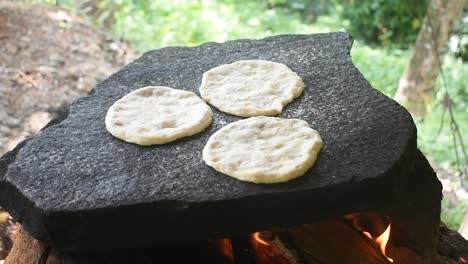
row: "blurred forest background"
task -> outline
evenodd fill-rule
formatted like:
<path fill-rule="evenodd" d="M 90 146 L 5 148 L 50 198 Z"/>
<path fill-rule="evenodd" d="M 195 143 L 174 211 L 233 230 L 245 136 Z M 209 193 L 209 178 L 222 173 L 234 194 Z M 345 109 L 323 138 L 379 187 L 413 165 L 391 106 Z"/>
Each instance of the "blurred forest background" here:
<path fill-rule="evenodd" d="M 237 0 L 178 0 L 168 1 L 120 0 L 105 1 L 99 0 L 27 0 L 22 2 L 58 6 L 66 9 L 71 13 L 86 19 L 90 23 L 112 33 L 115 38 L 139 52 L 175 45 L 191 46 L 210 41 L 220 42 L 241 38 L 259 38 L 280 34 L 304 34 L 337 31 L 348 31 L 355 40 L 352 53 L 354 63 L 375 88 L 393 99 L 396 95 L 400 80 L 414 50 L 417 37 L 430 3 L 428 0 L 419 1 L 403 0 L 332 0 L 267 0 L 259 1 Z M 443 77 L 439 76 L 435 86 L 432 101 L 428 104 L 426 114 L 413 116 L 418 128 L 418 145 L 430 159 L 444 185 L 445 191 L 443 219 L 450 227 L 457 229 L 468 207 L 467 196 L 462 187 L 462 180 L 467 164 L 465 149 L 468 141 L 468 11 L 466 3 L 460 20 L 456 24 L 445 46 L 442 69 Z M 458 137 L 454 137 L 453 130 L 458 127 L 461 132 Z M 452 112 L 456 122 L 452 122 L 448 112 Z M 66 22 L 58 22 L 60 27 L 67 27 Z M 446 90 L 451 97 L 446 96 Z"/>

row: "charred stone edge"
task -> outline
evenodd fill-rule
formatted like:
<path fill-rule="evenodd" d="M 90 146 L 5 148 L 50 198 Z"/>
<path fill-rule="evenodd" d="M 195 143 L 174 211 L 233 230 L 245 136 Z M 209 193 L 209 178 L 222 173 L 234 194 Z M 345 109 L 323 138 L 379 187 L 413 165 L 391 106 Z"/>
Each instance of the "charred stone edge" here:
<path fill-rule="evenodd" d="M 51 237 L 51 244 L 62 251 L 71 252 L 128 249 L 127 241 L 140 241 L 132 244 L 132 247 L 144 247 L 156 245 L 161 241 L 145 241 L 139 240 L 134 237 L 121 233 L 121 239 L 110 239 L 106 241 L 92 242 L 104 237 L 111 238 L 113 233 L 119 229 L 119 222 L 130 222 L 134 219 L 148 219 L 140 223 L 140 228 L 155 233 L 160 231 L 150 231 L 152 225 L 159 224 L 153 222 L 162 211 L 154 211 L 155 207 L 172 210 L 178 209 L 182 216 L 199 215 L 221 208 L 234 208 L 240 205 L 252 204 L 251 200 L 260 200 L 271 201 L 271 197 L 278 198 L 276 193 L 256 197 L 250 196 L 228 201 L 218 201 L 207 203 L 197 203 L 178 201 L 170 201 L 122 206 L 115 208 L 110 208 L 68 212 L 49 212 L 46 222 L 54 229 L 49 230 Z M 298 200 L 305 201 L 294 210 L 288 209 L 292 213 L 308 209 L 312 212 L 307 216 L 309 220 L 304 220 L 303 214 L 299 221 L 297 217 L 289 215 L 283 219 L 275 219 L 276 223 L 267 223 L 260 218 L 257 222 L 243 225 L 242 233 L 233 233 L 234 228 L 221 234 L 222 230 L 218 230 L 209 238 L 201 239 L 197 235 L 180 238 L 169 237 L 168 231 L 162 230 L 163 236 L 172 240 L 164 240 L 169 243 L 198 243 L 226 236 L 243 235 L 260 230 L 273 227 L 283 227 L 298 224 L 302 224 L 306 221 L 314 222 L 333 217 L 338 217 L 348 213 L 371 210 L 380 210 L 384 207 L 389 208 L 395 204 L 395 189 L 387 188 L 397 181 L 399 187 L 408 181 L 399 182 L 396 177 L 408 178 L 415 163 L 416 153 L 420 152 L 416 147 L 416 129 L 413 136 L 407 144 L 404 154 L 390 168 L 380 179 L 374 178 L 356 182 L 355 190 L 350 190 L 349 185 L 345 183 L 326 188 L 321 190 L 296 192 L 293 195 L 286 193 L 280 198 L 292 201 Z M 321 203 L 314 203 L 318 198 L 322 198 L 332 191 L 340 196 Z M 263 217 L 270 220 L 276 215 L 270 214 Z M 350 195 L 357 198 L 350 203 L 348 203 Z M 77 233 L 67 235 L 67 229 Z M 146 215 L 142 212 L 152 211 L 152 215 Z M 86 235 L 79 229 L 83 229 L 85 223 Z M 120 221 L 110 221 L 118 217 Z M 220 206 L 221 203 L 228 203 L 228 205 Z M 311 202 L 316 205 L 310 207 Z M 260 209 L 268 212 L 266 208 Z M 224 223 L 232 225 L 234 223 Z"/>
<path fill-rule="evenodd" d="M 4 208 L 13 216 L 14 220 L 25 224 L 23 224 L 27 230 L 44 230 L 44 212 L 28 199 L 13 185 L 5 179 L 6 173 L 7 175 L 9 165 L 14 162 L 18 153 L 33 137 L 21 141 L 13 150 L 12 150 L 4 154 L 0 159 L 0 205 Z M 58 124 L 68 117 L 68 108 L 64 107 L 58 114 L 57 117 L 50 121 L 41 131 Z M 45 231 L 40 233 L 35 233 L 36 237 L 43 240 L 47 240 L 48 237 Z M 15 204 L 20 204 L 24 206 L 15 206 Z"/>
<path fill-rule="evenodd" d="M 286 193 L 282 195 L 269 194 L 255 197 L 251 196 L 232 200 L 198 203 L 171 201 L 123 206 L 116 208 L 97 209 L 77 212 L 51 212 L 47 214 L 47 223 L 54 229 L 49 230 L 52 246 L 56 247 L 61 251 L 73 252 L 78 251 L 96 251 L 124 249 L 129 249 L 128 241 L 132 241 L 131 248 L 146 247 L 163 243 L 172 244 L 191 244 L 204 242 L 220 238 L 246 234 L 273 227 L 284 227 L 311 222 L 319 221 L 353 212 L 378 209 L 382 206 L 390 206 L 392 203 L 390 190 L 386 191 L 383 187 L 391 183 L 391 177 L 386 177 L 385 181 L 372 179 L 361 182 L 351 190 L 347 184 L 341 184 L 315 191 L 303 191 L 292 194 Z M 217 222 L 214 212 L 224 215 L 224 219 L 240 219 L 238 214 L 229 208 L 236 208 L 243 206 L 246 216 L 253 212 L 263 217 L 256 217 L 240 224 L 236 221 Z M 159 222 L 159 216 L 166 213 L 165 218 L 178 220 L 177 225 L 181 227 L 183 235 L 173 234 L 162 225 L 158 231 L 154 227 L 166 221 Z M 139 229 L 148 232 L 147 237 L 160 237 L 145 241 L 137 231 L 121 230 L 122 223 L 129 223 L 135 219 L 139 219 Z M 282 211 L 287 209 L 288 215 L 279 215 L 269 206 L 258 208 L 254 206 L 252 202 L 267 204 L 272 198 L 281 199 L 282 208 L 277 210 Z M 197 222 L 195 225 L 224 226 L 209 230 L 202 228 L 195 230 L 183 227 L 191 222 Z M 323 200 L 329 192 L 336 192 L 340 196 Z M 212 217 L 207 222 L 201 222 L 211 212 Z M 119 230 L 119 238 L 115 239 L 115 230 Z M 350 202 L 349 195 L 357 197 Z M 169 211 L 162 209 L 155 210 L 155 207 L 168 209 Z M 304 203 L 297 203 L 298 199 Z M 175 210 L 176 206 L 182 209 Z M 304 215 L 306 209 L 309 213 Z"/>
<path fill-rule="evenodd" d="M 468 258 L 468 241 L 456 231 L 452 230 L 443 223 L 441 223 L 440 228 L 440 234 L 439 241 L 440 241 L 438 249 L 439 254 L 450 257 L 453 259 L 459 260 L 459 257 Z"/>

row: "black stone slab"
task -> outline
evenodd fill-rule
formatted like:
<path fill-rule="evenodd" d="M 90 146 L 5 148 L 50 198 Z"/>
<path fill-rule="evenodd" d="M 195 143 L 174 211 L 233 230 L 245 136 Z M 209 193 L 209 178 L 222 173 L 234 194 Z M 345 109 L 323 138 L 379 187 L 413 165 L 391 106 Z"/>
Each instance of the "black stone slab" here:
<path fill-rule="evenodd" d="M 306 223 L 347 212 L 370 209 L 391 203 L 414 161 L 416 146 L 416 130 L 410 115 L 394 101 L 372 88 L 352 63 L 350 55 L 352 41 L 346 32 L 314 35 L 286 35 L 257 40 L 237 40 L 221 44 L 207 43 L 197 47 L 173 47 L 147 52 L 140 58 L 98 85 L 92 94 L 75 102 L 64 120 L 46 129 L 15 152 L 8 154 L 0 160 L 0 202 L 33 236 L 47 241 L 61 250 L 96 250 L 141 247 L 158 244 L 191 243 L 250 232 L 276 226 Z M 222 113 L 214 108 L 214 123 L 200 134 L 165 145 L 149 147 L 142 147 L 119 140 L 107 133 L 104 122 L 106 111 L 117 99 L 138 88 L 150 85 L 164 85 L 197 93 L 203 72 L 219 65 L 233 62 L 242 59 L 262 59 L 284 63 L 301 76 L 306 84 L 304 94 L 284 109 L 283 118 L 299 118 L 305 120 L 322 134 L 324 146 L 314 167 L 301 178 L 286 183 L 267 185 L 242 182 L 216 172 L 202 162 L 202 150 L 210 135 L 225 125 L 241 118 Z"/>

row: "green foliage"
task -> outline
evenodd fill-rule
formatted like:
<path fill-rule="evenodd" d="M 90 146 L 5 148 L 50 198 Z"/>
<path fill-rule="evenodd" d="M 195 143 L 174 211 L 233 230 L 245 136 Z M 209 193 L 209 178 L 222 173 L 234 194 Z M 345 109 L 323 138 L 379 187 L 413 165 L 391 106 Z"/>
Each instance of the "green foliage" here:
<path fill-rule="evenodd" d="M 354 63 L 372 86 L 390 97 L 394 96 L 398 87 L 399 80 L 401 77 L 411 54 L 411 50 L 392 49 L 377 47 L 370 47 L 356 40 L 351 53 Z M 456 168 L 456 158 L 451 129 L 449 123 L 449 117 L 448 113 L 445 114 L 442 129 L 438 134 L 444 110 L 443 103 L 445 90 L 442 87 L 442 79 L 439 77 L 436 88 L 432 111 L 423 119 L 414 118 L 418 128 L 418 145 L 425 154 L 430 156 L 442 166 Z M 468 149 L 468 133 L 462 133 L 468 130 L 468 93 L 468 69 L 461 59 L 455 58 L 450 54 L 446 56 L 443 67 L 449 93 L 454 103 L 454 114 L 461 132 L 465 145 L 465 149 Z"/>
<path fill-rule="evenodd" d="M 379 90 L 386 95 L 390 97 L 394 96 L 398 87 L 399 80 L 403 73 L 406 65 L 411 54 L 411 51 L 398 49 L 388 49 L 368 46 L 360 41 L 355 41 L 351 52 L 353 61 L 356 66 L 373 87 Z"/>
<path fill-rule="evenodd" d="M 442 87 L 442 78 L 439 78 L 437 83 L 434 101 L 433 112 L 428 115 L 423 119 L 416 121 L 419 132 L 418 143 L 422 151 L 430 155 L 440 164 L 447 167 L 457 168 L 455 150 L 448 111 L 443 115 L 444 109 L 443 103 L 445 90 Z M 461 59 L 450 56 L 446 56 L 443 68 L 449 94 L 454 105 L 454 115 L 458 126 L 461 131 L 465 149 L 468 149 L 468 122 L 468 85 L 468 69 Z M 461 157 L 459 167 L 468 166 Z M 461 146 L 459 146 L 458 150 L 461 155 Z M 444 118 L 441 124 L 442 116 Z"/>
<path fill-rule="evenodd" d="M 266 2 L 260 3 L 244 0 L 237 1 L 229 0 L 216 1 L 212 0 L 196 1 L 181 0 L 173 1 L 143 1 L 117 0 L 115 1 L 103 1 L 102 9 L 109 10 L 115 18 L 114 31 L 131 42 L 140 50 L 152 49 L 163 46 L 176 45 L 196 45 L 206 41 L 222 42 L 229 39 L 244 38 L 259 38 L 274 34 L 293 32 L 302 27 L 300 12 L 291 12 L 277 3 L 270 5 Z"/>
<path fill-rule="evenodd" d="M 403 0 L 351 0 L 347 3 L 345 1 L 341 14 L 342 18 L 349 21 L 346 27 L 347 31 L 357 38 L 361 38 L 369 42 L 378 43 L 387 43 L 391 42 L 400 44 L 406 46 L 415 42 L 417 35 L 427 9 L 429 1 L 425 0 L 421 1 Z"/>
<path fill-rule="evenodd" d="M 335 3 L 325 0 L 295 0 L 291 1 L 287 0 L 267 0 L 266 3 L 265 8 L 272 9 L 280 9 L 284 12 L 294 12 L 300 14 L 301 19 L 304 23 L 308 24 L 316 22 L 319 17 L 329 13 L 329 12 L 335 8 Z"/>
<path fill-rule="evenodd" d="M 451 50 L 455 55 L 455 56 L 463 59 L 463 61 L 468 62 L 468 8 L 465 8 L 460 22 L 454 29 L 452 38 L 450 40 L 450 44 L 449 46 Z"/>
<path fill-rule="evenodd" d="M 453 141 L 452 132 L 448 124 L 449 122 L 448 113 L 446 113 L 443 126 L 438 134 L 441 125 L 442 115 L 442 110 L 438 109 L 429 115 L 423 120 L 415 120 L 418 128 L 418 146 L 426 155 L 430 155 L 437 163 L 445 167 L 458 168 Z M 456 111 L 454 114 L 465 142 L 465 149 L 468 149 L 466 133 L 463 134 L 464 131 L 468 131 L 468 112 L 464 111 Z M 462 166 L 464 165 L 463 157 L 460 161 Z M 459 154 L 461 150 L 460 146 L 458 146 Z"/>
<path fill-rule="evenodd" d="M 441 217 L 443 222 L 450 228 L 454 230 L 458 230 L 463 219 L 465 212 L 468 212 L 468 201 L 459 201 L 459 202 L 454 208 L 450 208 L 448 200 L 445 197 L 442 202 L 442 208 Z"/>
<path fill-rule="evenodd" d="M 25 2 L 39 4 L 46 4 L 53 5 L 57 4 L 56 1 L 57 0 L 16 0 L 19 2 Z"/>

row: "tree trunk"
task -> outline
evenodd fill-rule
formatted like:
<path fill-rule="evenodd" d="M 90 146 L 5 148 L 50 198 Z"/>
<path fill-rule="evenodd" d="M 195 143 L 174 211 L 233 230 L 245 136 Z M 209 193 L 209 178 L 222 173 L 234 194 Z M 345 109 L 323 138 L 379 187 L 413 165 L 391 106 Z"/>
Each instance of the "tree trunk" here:
<path fill-rule="evenodd" d="M 399 88 L 396 95 L 396 100 L 403 105 L 413 114 L 417 116 L 425 116 L 428 107 L 431 105 L 435 84 L 440 71 L 439 60 L 441 65 L 446 49 L 445 49 L 451 31 L 459 20 L 463 10 L 464 4 L 464 0 L 432 0 L 422 26 L 420 30 L 412 56 L 399 83 Z"/>

